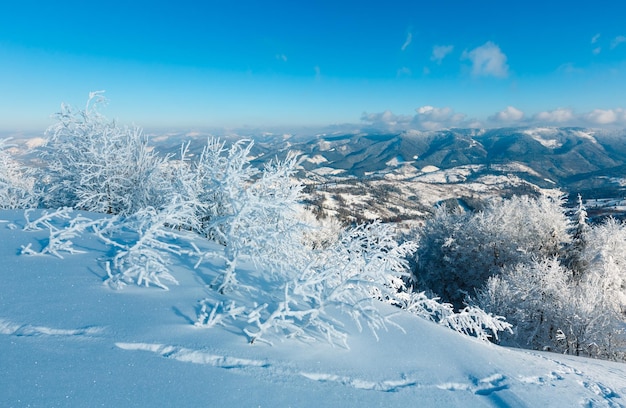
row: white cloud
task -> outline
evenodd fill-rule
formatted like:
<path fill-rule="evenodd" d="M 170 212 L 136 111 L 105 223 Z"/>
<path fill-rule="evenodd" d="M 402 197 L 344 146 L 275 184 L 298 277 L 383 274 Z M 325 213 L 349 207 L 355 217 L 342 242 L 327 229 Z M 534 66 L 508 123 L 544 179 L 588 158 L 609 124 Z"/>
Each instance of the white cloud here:
<path fill-rule="evenodd" d="M 453 112 L 451 108 L 447 107 L 441 108 L 437 108 L 429 105 L 425 105 L 418 108 L 415 110 L 420 118 L 429 120 L 440 121 L 444 120 L 450 117 Z"/>
<path fill-rule="evenodd" d="M 508 106 L 505 110 L 497 113 L 489 118 L 490 120 L 498 122 L 517 122 L 524 118 L 524 112 L 512 106 Z"/>
<path fill-rule="evenodd" d="M 611 43 L 611 49 L 613 49 L 615 48 L 626 41 L 626 36 L 623 36 L 621 35 L 614 38 Z"/>
<path fill-rule="evenodd" d="M 431 60 L 437 62 L 435 63 L 441 64 L 442 60 L 449 54 L 453 51 L 454 47 L 454 46 L 450 45 L 444 46 L 435 45 L 433 48 L 432 57 L 431 55 Z"/>
<path fill-rule="evenodd" d="M 591 44 L 596 44 L 600 38 L 601 36 L 601 34 L 599 33 L 595 35 L 594 35 L 591 40 Z M 596 55 L 600 54 L 602 50 L 603 49 L 599 46 L 596 46 L 592 51 L 593 54 Z"/>
<path fill-rule="evenodd" d="M 412 123 L 413 127 L 426 130 L 434 130 L 458 126 L 462 126 L 463 122 L 467 116 L 461 113 L 455 113 L 453 109 L 449 107 L 438 108 L 432 106 L 426 105 L 416 109 L 417 114 L 414 117 Z"/>
<path fill-rule="evenodd" d="M 615 125 L 619 124 L 622 125 L 626 124 L 626 110 L 619 108 L 613 109 L 596 109 L 584 115 L 584 119 L 588 122 L 592 124 L 599 125 Z"/>
<path fill-rule="evenodd" d="M 466 51 L 462 54 L 462 59 L 469 59 L 472 63 L 472 74 L 476 76 L 491 76 L 503 78 L 508 76 L 508 71 L 507 58 L 497 45 L 490 41 L 468 52 Z"/>
<path fill-rule="evenodd" d="M 374 127 L 381 128 L 390 129 L 403 128 L 407 126 L 412 120 L 412 116 L 408 115 L 397 115 L 390 111 L 391 110 L 387 110 L 381 113 L 368 113 L 364 112 L 361 117 L 361 121 L 370 122 Z"/>
<path fill-rule="evenodd" d="M 402 51 L 405 51 L 411 43 L 412 41 L 412 33 L 409 32 L 405 41 L 401 48 Z"/>
<path fill-rule="evenodd" d="M 533 120 L 537 122 L 548 123 L 562 123 L 574 121 L 575 117 L 572 110 L 568 108 L 558 108 L 551 111 L 543 111 L 538 113 L 534 115 Z"/>
<path fill-rule="evenodd" d="M 619 107 L 611 109 L 596 109 L 583 113 L 576 113 L 572 108 L 559 108 L 539 112 L 528 116 L 520 109 L 511 106 L 486 118 L 468 118 L 465 114 L 456 112 L 450 107 L 437 107 L 429 105 L 425 105 L 417 108 L 414 115 L 398 115 L 389 110 L 378 113 L 362 113 L 361 121 L 376 129 L 390 131 L 398 131 L 414 129 L 424 131 L 454 128 L 471 128 L 513 126 L 576 126 L 606 128 L 621 128 L 626 127 L 626 109 Z"/>
<path fill-rule="evenodd" d="M 371 126 L 381 129 L 390 130 L 405 130 L 409 129 L 430 130 L 435 130 L 453 127 L 461 127 L 468 126 L 465 120 L 466 115 L 461 113 L 457 113 L 449 107 L 440 108 L 427 105 L 416 109 L 416 115 L 397 115 L 388 110 L 381 113 L 363 113 L 361 117 L 361 121 L 369 122 Z"/>
<path fill-rule="evenodd" d="M 602 34 L 598 33 L 597 34 L 593 36 L 591 40 L 591 44 L 596 44 L 599 39 L 601 35 Z"/>
<path fill-rule="evenodd" d="M 284 54 L 277 54 L 276 57 L 276 59 L 283 61 L 283 62 L 287 62 L 288 59 L 286 55 Z"/>

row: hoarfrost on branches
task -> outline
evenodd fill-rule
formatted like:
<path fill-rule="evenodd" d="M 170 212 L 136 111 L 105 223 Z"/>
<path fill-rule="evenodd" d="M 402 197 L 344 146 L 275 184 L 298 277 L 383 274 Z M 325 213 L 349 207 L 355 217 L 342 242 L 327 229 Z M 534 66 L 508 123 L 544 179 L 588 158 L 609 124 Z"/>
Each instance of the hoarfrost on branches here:
<path fill-rule="evenodd" d="M 11 156 L 7 148 L 11 146 L 7 142 L 11 139 L 0 139 L 0 209 L 14 209 L 29 208 L 36 205 L 38 198 L 35 192 L 35 182 L 34 171 L 23 166 Z"/>
<path fill-rule="evenodd" d="M 489 277 L 497 274 L 502 267 L 522 262 L 528 262 L 535 258 L 561 256 L 565 246 L 570 240 L 569 229 L 570 223 L 565 214 L 561 201 L 542 196 L 537 198 L 522 196 L 506 200 L 492 200 L 484 211 L 473 213 L 452 212 L 444 208 L 438 209 L 433 217 L 418 234 L 420 246 L 415 274 L 421 288 L 432 291 L 459 309 L 463 308 L 465 297 L 472 294 L 474 288 L 482 286 Z"/>
<path fill-rule="evenodd" d="M 185 219 L 192 210 L 179 202 L 175 201 L 161 210 L 150 207 L 144 208 L 125 218 L 117 217 L 113 219 L 102 228 L 97 230 L 98 236 L 116 249 L 116 253 L 111 260 L 106 263 L 106 267 L 108 278 L 106 282 L 112 287 L 118 289 L 128 284 L 142 285 L 147 287 L 153 285 L 168 291 L 169 287 L 163 281 L 178 284 L 178 280 L 169 272 L 170 254 L 180 255 L 190 250 L 185 250 L 176 242 L 180 235 L 171 227 L 179 224 L 181 219 Z"/>
<path fill-rule="evenodd" d="M 225 246 L 225 268 L 223 273 L 217 277 L 213 283 L 221 294 L 237 285 L 236 273 L 240 259 L 243 255 L 256 263 L 264 266 L 277 273 L 282 273 L 285 267 L 303 251 L 302 241 L 304 232 L 308 227 L 299 218 L 302 185 L 292 179 L 298 159 L 293 155 L 282 161 L 275 160 L 268 163 L 260 173 L 249 165 L 249 154 L 252 142 L 245 142 L 234 143 L 228 151 L 218 142 L 210 141 L 197 165 L 204 194 L 210 193 L 211 202 L 207 216 L 203 218 L 203 230 L 207 236 L 211 237 Z M 215 255 L 211 253 L 206 253 L 198 262 L 198 266 L 204 258 Z"/>
<path fill-rule="evenodd" d="M 114 121 L 110 121 L 100 113 L 99 109 L 106 101 L 101 92 L 92 92 L 84 110 L 77 111 L 64 103 L 56 116 L 57 122 L 47 130 L 48 138 L 42 154 L 48 165 L 43 183 L 44 194 L 43 201 L 49 207 L 69 206 L 88 211 L 112 214 L 128 214 L 148 206 L 160 206 L 164 186 L 161 172 L 165 159 L 160 157 L 148 147 L 147 138 L 139 127 L 121 127 Z"/>
<path fill-rule="evenodd" d="M 47 228 L 50 234 L 44 247 L 38 252 L 32 249 L 32 243 L 21 247 L 21 253 L 29 255 L 41 255 L 50 254 L 63 259 L 61 252 L 66 252 L 70 254 L 81 253 L 85 251 L 75 249 L 72 239 L 82 235 L 85 230 L 100 223 L 100 219 L 95 221 L 79 215 L 72 218 L 73 209 L 65 207 L 50 213 L 45 210 L 37 220 L 29 220 L 30 209 L 25 211 L 26 224 L 23 230 L 30 231 L 34 231 Z M 68 220 L 66 224 L 61 227 L 56 226 L 52 221 L 55 220 Z"/>

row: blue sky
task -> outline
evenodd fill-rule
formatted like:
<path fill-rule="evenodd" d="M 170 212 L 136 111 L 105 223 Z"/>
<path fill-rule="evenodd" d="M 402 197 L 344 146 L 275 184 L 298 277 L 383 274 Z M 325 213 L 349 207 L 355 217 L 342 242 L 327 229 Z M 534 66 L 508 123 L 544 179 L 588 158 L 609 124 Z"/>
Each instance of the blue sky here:
<path fill-rule="evenodd" d="M 110 103 L 104 114 L 125 123 L 135 123 L 148 129 L 164 128 L 177 129 L 319 126 L 345 124 L 393 129 L 433 129 L 452 126 L 577 125 L 600 127 L 626 127 L 626 2 L 598 0 L 593 2 L 537 1 L 520 2 L 448 0 L 433 2 L 411 1 L 187 1 L 37 1 L 21 0 L 0 6 L 0 130 L 44 130 L 62 101 L 82 107 L 90 91 L 105 90 Z"/>

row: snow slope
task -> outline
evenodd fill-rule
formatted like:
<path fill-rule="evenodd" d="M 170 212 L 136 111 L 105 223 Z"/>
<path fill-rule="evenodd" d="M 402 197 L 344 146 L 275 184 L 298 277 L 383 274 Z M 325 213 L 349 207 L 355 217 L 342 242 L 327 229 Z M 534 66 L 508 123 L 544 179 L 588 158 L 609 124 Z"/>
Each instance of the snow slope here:
<path fill-rule="evenodd" d="M 130 286 L 116 291 L 103 284 L 106 276 L 102 261 L 110 255 L 110 249 L 88 233 L 74 240 L 74 247 L 86 252 L 79 254 L 62 253 L 63 259 L 50 255 L 20 255 L 20 247 L 31 243 L 34 250 L 42 249 L 48 235 L 48 231 L 22 231 L 25 221 L 22 211 L 0 211 L 0 302 L 0 407 L 151 407 L 164 406 L 204 407 L 329 407 L 487 406 L 510 407 L 563 406 L 626 406 L 626 368 L 624 364 L 504 348 L 474 340 L 383 304 L 379 305 L 399 326 L 378 332 L 379 340 L 365 329 L 361 334 L 348 318 L 336 310 L 336 318 L 345 324 L 350 349 L 275 337 L 273 346 L 263 343 L 248 344 L 246 337 L 234 326 L 219 326 L 208 329 L 194 326 L 199 301 L 214 292 L 207 285 L 220 266 L 216 260 L 196 270 L 186 258 L 175 258 L 171 271 L 180 284 L 167 290 Z M 198 246 L 210 245 L 197 239 Z"/>

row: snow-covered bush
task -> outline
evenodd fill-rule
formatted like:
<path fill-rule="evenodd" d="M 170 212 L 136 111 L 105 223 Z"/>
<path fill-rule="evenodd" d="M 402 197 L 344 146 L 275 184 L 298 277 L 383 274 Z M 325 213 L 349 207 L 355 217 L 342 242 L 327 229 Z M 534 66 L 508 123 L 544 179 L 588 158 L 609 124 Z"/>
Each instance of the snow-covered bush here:
<path fill-rule="evenodd" d="M 238 305 L 245 308 L 225 307 L 219 304 L 208 306 L 206 302 L 200 311 L 197 326 L 211 326 L 225 319 L 224 314 L 233 319 L 245 319 L 248 325 L 243 329 L 251 342 L 266 341 L 268 333 L 278 333 L 288 336 L 309 339 L 322 338 L 332 344 L 346 345 L 346 335 L 328 313 L 331 309 L 348 314 L 360 328 L 364 322 L 374 334 L 388 323 L 387 318 L 380 313 L 373 303 L 392 298 L 398 292 L 394 280 L 409 276 L 406 258 L 416 247 L 411 241 L 400 244 L 395 241 L 391 226 L 379 223 L 361 225 L 345 230 L 336 242 L 323 249 L 311 250 L 298 239 L 299 250 L 291 246 L 292 237 L 282 236 L 289 241 L 281 243 L 296 251 L 282 253 L 283 262 L 273 269 L 274 273 L 251 276 L 247 274 L 241 277 L 241 284 L 248 296 L 261 291 L 259 299 L 240 299 Z M 254 289 L 249 289 L 249 278 L 255 282 Z M 237 296 L 235 287 L 228 295 Z"/>
<path fill-rule="evenodd" d="M 113 214 L 130 214 L 142 208 L 152 206 L 157 208 L 161 206 L 167 189 L 161 170 L 165 161 L 149 148 L 146 137 L 139 127 L 121 127 L 114 121 L 110 121 L 100 113 L 99 108 L 106 102 L 101 92 L 92 92 L 84 110 L 78 111 L 63 103 L 60 113 L 56 114 L 57 122 L 47 130 L 48 139 L 41 151 L 47 165 L 43 181 L 44 203 L 49 208 L 67 206 L 89 211 Z"/>
<path fill-rule="evenodd" d="M 44 243 L 43 248 L 39 251 L 34 250 L 31 243 L 21 247 L 21 253 L 29 255 L 41 255 L 50 254 L 63 259 L 61 252 L 66 252 L 70 254 L 81 253 L 84 251 L 75 248 L 72 239 L 82 235 L 85 230 L 101 223 L 101 219 L 95 221 L 80 215 L 72 216 L 73 211 L 70 207 L 65 207 L 52 212 L 44 210 L 36 220 L 30 220 L 30 215 L 33 210 L 25 210 L 24 215 L 26 220 L 25 231 L 35 231 L 43 229 L 48 229 L 49 233 L 49 237 Z M 55 225 L 60 222 L 65 223 L 60 226 Z"/>
<path fill-rule="evenodd" d="M 420 289 L 434 292 L 446 302 L 451 302 L 456 308 L 463 309 L 466 296 L 473 296 L 475 289 L 481 287 L 489 277 L 499 272 L 502 267 L 511 266 L 534 259 L 561 255 L 564 244 L 570 241 L 569 223 L 560 202 L 544 196 L 535 199 L 524 195 L 507 200 L 493 200 L 484 211 L 473 213 L 452 212 L 445 208 L 439 208 L 432 219 L 428 220 L 422 230 L 418 232 L 420 246 L 415 274 Z"/>
<path fill-rule="evenodd" d="M 477 299 L 480 306 L 486 310 L 506 317 L 509 322 L 514 325 L 514 334 L 503 337 L 507 343 L 521 347 L 541 349 L 548 345 L 553 344 L 560 319 L 560 308 L 568 294 L 570 289 L 567 283 L 567 276 L 570 272 L 564 269 L 556 258 L 547 258 L 541 261 L 533 261 L 529 263 L 520 263 L 512 267 L 505 268 L 501 274 L 489 278 L 484 290 L 478 293 Z"/>
<path fill-rule="evenodd" d="M 385 325 L 385 320 L 371 304 L 374 299 L 387 301 L 396 297 L 400 280 L 409 276 L 407 257 L 416 250 L 416 244 L 410 241 L 398 243 L 391 225 L 376 222 L 354 226 L 344 231 L 336 242 L 315 253 L 314 258 L 293 282 L 293 294 L 321 310 L 329 306 L 337 307 L 352 317 L 359 327 L 363 321 L 374 333 Z"/>
<path fill-rule="evenodd" d="M 411 288 L 401 287 L 390 303 L 419 316 L 465 335 L 475 337 L 483 341 L 499 340 L 498 332 L 506 331 L 511 332 L 512 325 L 505 321 L 504 317 L 491 314 L 486 312 L 478 306 L 467 306 L 459 312 L 455 312 L 453 306 L 449 303 L 443 303 L 437 298 L 430 298 L 423 292 L 414 292 Z"/>
<path fill-rule="evenodd" d="M 201 220 L 203 231 L 206 235 L 225 245 L 225 270 L 213 283 L 221 293 L 237 284 L 236 271 L 240 257 L 245 256 L 254 262 L 281 274 L 285 268 L 292 268 L 293 260 L 303 256 L 303 232 L 309 228 L 298 216 L 301 210 L 301 184 L 293 179 L 297 162 L 295 155 L 283 161 L 274 160 L 266 164 L 264 169 L 260 172 L 252 167 L 249 162 L 249 153 L 252 142 L 243 142 L 232 144 L 226 156 L 223 144 L 211 141 L 196 165 L 204 197 L 203 202 L 208 202 L 208 210 Z M 209 253 L 203 257 L 211 257 L 215 254 Z"/>
<path fill-rule="evenodd" d="M 103 225 L 95 230 L 97 235 L 105 242 L 115 248 L 115 255 L 105 265 L 108 278 L 105 283 L 117 290 L 128 284 L 142 285 L 147 287 L 153 285 L 168 290 L 168 286 L 163 281 L 179 284 L 169 270 L 170 258 L 171 254 L 181 255 L 188 254 L 190 250 L 184 250 L 177 242 L 179 235 L 172 227 L 180 224 L 181 220 L 189 217 L 192 209 L 178 201 L 174 201 L 160 210 L 150 207 L 141 209 L 127 217 L 118 216 L 110 219 Z"/>
<path fill-rule="evenodd" d="M 10 209 L 29 208 L 36 205 L 38 198 L 35 192 L 34 184 L 35 180 L 32 169 L 26 168 L 13 158 L 6 148 L 11 147 L 7 143 L 10 139 L 0 139 L 0 209 Z"/>
<path fill-rule="evenodd" d="M 576 274 L 562 266 L 557 258 L 550 258 L 505 268 L 500 275 L 491 277 L 477 297 L 478 304 L 487 311 L 504 316 L 513 327 L 513 333 L 503 335 L 503 344 L 535 349 L 546 349 L 578 355 L 582 354 L 597 357 L 613 357 L 619 348 L 619 339 L 623 323 L 619 314 L 609 306 L 609 298 L 599 283 L 585 279 L 578 279 Z"/>

